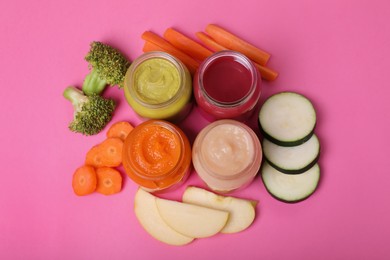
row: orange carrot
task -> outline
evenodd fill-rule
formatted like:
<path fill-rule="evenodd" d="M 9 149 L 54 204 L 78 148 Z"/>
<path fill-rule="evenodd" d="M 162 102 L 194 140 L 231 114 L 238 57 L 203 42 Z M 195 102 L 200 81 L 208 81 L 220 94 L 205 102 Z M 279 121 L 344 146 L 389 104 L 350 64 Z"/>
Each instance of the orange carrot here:
<path fill-rule="evenodd" d="M 255 65 L 259 70 L 260 74 L 262 78 L 268 81 L 272 81 L 276 79 L 278 77 L 278 73 L 275 71 L 267 67 L 263 66 L 260 65 L 254 62 L 253 62 Z"/>
<path fill-rule="evenodd" d="M 119 121 L 110 126 L 106 134 L 107 138 L 115 137 L 120 138 L 124 142 L 128 134 L 132 131 L 134 127 L 128 122 L 124 121 Z"/>
<path fill-rule="evenodd" d="M 123 141 L 118 138 L 108 138 L 101 143 L 93 147 L 87 152 L 85 164 L 90 165 L 96 167 L 101 167 L 105 166 L 110 167 L 116 167 L 122 164 L 122 157 Z"/>
<path fill-rule="evenodd" d="M 172 52 L 168 50 L 164 49 L 159 46 L 154 44 L 154 43 L 146 41 L 143 47 L 143 52 L 158 51 L 166 52 L 177 58 L 181 61 L 182 61 L 192 75 L 194 74 L 199 66 L 200 63 L 196 61 L 192 58 L 185 54 L 185 56 L 183 56 L 179 53 Z"/>
<path fill-rule="evenodd" d="M 215 51 L 218 51 L 227 50 L 227 48 L 219 44 L 206 34 L 202 32 L 199 32 L 195 34 L 205 46 Z M 263 79 L 270 81 L 272 81 L 276 79 L 278 75 L 279 74 L 275 71 L 271 69 L 261 65 L 257 63 L 252 60 L 252 61 L 259 70 L 260 73 Z"/>
<path fill-rule="evenodd" d="M 96 191 L 99 193 L 106 195 L 111 195 L 120 192 L 122 187 L 122 177 L 120 173 L 120 172 L 113 168 L 109 167 L 100 167 L 102 168 L 97 168 L 96 172 L 97 176 L 97 184 Z"/>
<path fill-rule="evenodd" d="M 227 50 L 227 48 L 221 45 L 216 42 L 209 36 L 203 32 L 197 32 L 195 35 L 204 45 L 205 46 L 211 50 L 216 51 L 214 52 L 225 50 Z"/>
<path fill-rule="evenodd" d="M 73 190 L 76 195 L 81 196 L 87 195 L 92 193 L 96 190 L 97 184 L 97 176 L 94 167 L 85 165 L 76 169 L 76 170 L 73 175 L 72 184 Z"/>
<path fill-rule="evenodd" d="M 163 38 L 158 35 L 154 33 L 149 31 L 145 31 L 142 35 L 141 37 L 146 41 L 145 44 L 143 51 L 145 52 L 150 51 L 163 51 L 168 53 L 174 56 L 180 60 L 184 63 L 191 73 L 194 73 L 199 66 L 200 63 L 188 55 L 183 52 L 179 50 Z"/>
<path fill-rule="evenodd" d="M 202 61 L 208 57 L 212 54 L 212 52 L 195 41 L 183 34 L 172 28 L 168 28 L 165 32 L 164 34 L 164 38 L 174 46 L 185 53 L 194 58 L 200 61 Z"/>
<path fill-rule="evenodd" d="M 262 66 L 266 65 L 266 64 L 270 57 L 270 54 L 262 50 L 247 42 L 233 34 L 218 26 L 214 24 L 210 24 L 206 26 L 206 32 L 218 43 L 224 46 L 229 49 L 241 52 L 249 58 Z"/>

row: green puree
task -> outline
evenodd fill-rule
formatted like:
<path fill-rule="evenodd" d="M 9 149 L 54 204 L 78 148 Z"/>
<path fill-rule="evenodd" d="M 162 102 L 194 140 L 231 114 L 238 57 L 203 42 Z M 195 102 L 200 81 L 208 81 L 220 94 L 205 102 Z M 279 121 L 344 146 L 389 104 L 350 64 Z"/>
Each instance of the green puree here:
<path fill-rule="evenodd" d="M 179 72 L 172 63 L 164 59 L 158 58 L 154 58 L 145 61 L 140 64 L 137 68 L 134 73 L 134 81 L 135 89 L 137 93 L 139 99 L 146 103 L 153 104 L 159 104 L 167 101 L 171 99 L 178 92 L 180 84 L 180 79 Z"/>

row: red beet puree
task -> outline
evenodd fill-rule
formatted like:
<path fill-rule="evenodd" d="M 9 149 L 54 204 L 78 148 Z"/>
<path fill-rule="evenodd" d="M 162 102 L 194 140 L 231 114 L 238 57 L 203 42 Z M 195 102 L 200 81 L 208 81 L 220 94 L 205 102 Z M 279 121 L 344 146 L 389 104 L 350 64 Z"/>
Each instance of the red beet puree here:
<path fill-rule="evenodd" d="M 222 57 L 209 65 L 204 74 L 203 80 L 203 84 L 205 92 L 213 99 L 220 102 L 227 103 L 236 102 L 244 98 L 246 94 L 250 91 L 252 80 L 250 71 L 233 57 L 227 57 Z"/>
<path fill-rule="evenodd" d="M 211 56 L 202 63 L 194 78 L 194 94 L 198 105 L 207 117 L 213 119 L 231 118 L 243 121 L 252 113 L 260 97 L 261 87 L 261 78 L 257 69 L 249 59 L 240 53 L 232 51 L 220 51 Z"/>

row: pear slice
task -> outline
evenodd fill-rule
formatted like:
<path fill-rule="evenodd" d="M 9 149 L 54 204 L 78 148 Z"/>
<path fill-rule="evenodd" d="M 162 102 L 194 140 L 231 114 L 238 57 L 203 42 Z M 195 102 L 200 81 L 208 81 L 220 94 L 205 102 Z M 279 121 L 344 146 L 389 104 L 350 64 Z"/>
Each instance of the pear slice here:
<path fill-rule="evenodd" d="M 151 236 L 160 241 L 167 244 L 172 245 L 178 246 L 187 244 L 194 240 L 193 238 L 181 234 L 177 232 L 167 225 L 161 218 L 157 208 L 156 201 L 156 197 L 151 194 L 143 189 L 139 188 L 135 196 L 134 208 L 136 216 L 141 225 Z"/>
<path fill-rule="evenodd" d="M 159 213 L 168 226 L 185 236 L 196 238 L 203 238 L 212 236 L 220 232 L 227 222 L 229 216 L 229 212 L 209 208 L 191 204 L 157 198 L 156 197 L 156 202 Z"/>
<path fill-rule="evenodd" d="M 227 196 L 218 195 L 214 193 L 201 188 L 193 187 L 187 187 L 183 195 L 183 202 L 202 206 L 225 211 L 229 212 L 229 219 L 226 225 L 221 231 L 221 233 L 234 233 L 242 231 L 249 227 L 253 222 L 255 218 L 255 207 L 258 201 L 248 200 Z"/>

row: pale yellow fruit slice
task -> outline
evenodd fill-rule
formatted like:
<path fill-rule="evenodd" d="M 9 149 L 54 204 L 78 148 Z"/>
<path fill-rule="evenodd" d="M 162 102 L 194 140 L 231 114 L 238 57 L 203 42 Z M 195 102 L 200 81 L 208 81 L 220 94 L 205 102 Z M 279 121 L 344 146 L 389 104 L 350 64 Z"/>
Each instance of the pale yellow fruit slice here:
<path fill-rule="evenodd" d="M 161 217 L 158 211 L 156 203 L 156 197 L 144 190 L 140 188 L 136 193 L 135 197 L 134 208 L 136 216 L 141 225 L 151 236 L 160 241 L 167 244 L 172 245 L 179 246 L 187 244 L 191 242 L 194 238 L 186 236 L 176 231 L 166 224 Z"/>
<path fill-rule="evenodd" d="M 196 238 L 203 238 L 212 236 L 221 231 L 227 222 L 229 216 L 228 212 L 190 204 L 174 201 L 156 198 L 156 202 L 159 214 L 169 227 L 186 236 Z"/>
<path fill-rule="evenodd" d="M 249 227 L 253 222 L 255 218 L 255 207 L 257 203 L 256 201 L 237 198 L 228 196 L 224 196 L 218 195 L 212 192 L 196 187 L 187 187 L 183 195 L 183 202 L 211 208 L 225 211 L 229 212 L 229 220 L 221 231 L 221 233 L 234 233 L 242 231 Z"/>

